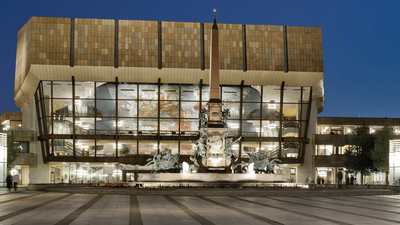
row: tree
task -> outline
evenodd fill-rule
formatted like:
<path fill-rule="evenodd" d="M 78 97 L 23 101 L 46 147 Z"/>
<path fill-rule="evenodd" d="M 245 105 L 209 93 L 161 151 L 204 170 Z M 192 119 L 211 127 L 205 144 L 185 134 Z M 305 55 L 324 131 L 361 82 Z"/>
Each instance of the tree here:
<path fill-rule="evenodd" d="M 371 154 L 374 149 L 375 145 L 375 138 L 371 133 L 370 135 L 370 130 L 369 126 L 364 123 L 362 126 L 356 128 L 351 138 L 351 145 L 349 150 L 345 152 L 345 159 L 344 163 L 345 167 L 356 174 L 361 172 L 361 180 L 360 184 L 363 184 L 363 176 L 367 175 L 371 172 L 376 170 L 373 164 L 373 160 L 372 159 Z"/>
<path fill-rule="evenodd" d="M 19 155 L 19 150 L 16 146 L 12 132 L 12 131 L 7 132 L 3 130 L 3 126 L 0 120 L 0 132 L 6 134 L 7 134 L 7 170 L 10 171 L 13 166 L 13 164 L 18 157 Z"/>
<path fill-rule="evenodd" d="M 129 148 L 125 145 L 123 145 L 120 150 L 120 154 L 128 154 L 129 152 Z"/>
<path fill-rule="evenodd" d="M 392 123 L 391 121 L 387 121 L 384 126 L 380 131 L 378 131 L 377 137 L 375 141 L 375 145 L 371 155 L 372 156 L 373 164 L 376 170 L 386 173 L 385 179 L 386 181 L 386 185 L 388 185 L 389 162 L 389 144 L 390 140 L 394 138 L 394 132 L 393 128 Z"/>

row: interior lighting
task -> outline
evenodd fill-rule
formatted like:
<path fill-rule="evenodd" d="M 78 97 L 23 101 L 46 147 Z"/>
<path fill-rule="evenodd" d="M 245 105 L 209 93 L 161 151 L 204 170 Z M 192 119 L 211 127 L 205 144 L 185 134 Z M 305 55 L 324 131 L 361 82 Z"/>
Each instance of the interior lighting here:
<path fill-rule="evenodd" d="M 9 122 L 9 120 L 5 120 L 5 121 L 1 123 L 4 124 L 5 124 Z"/>

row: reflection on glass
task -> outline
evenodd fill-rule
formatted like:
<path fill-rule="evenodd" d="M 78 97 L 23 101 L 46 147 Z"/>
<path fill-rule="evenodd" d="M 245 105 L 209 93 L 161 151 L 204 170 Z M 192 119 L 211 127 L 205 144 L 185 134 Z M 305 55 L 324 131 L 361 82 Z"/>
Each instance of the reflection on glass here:
<path fill-rule="evenodd" d="M 115 135 L 116 125 L 116 120 L 113 118 L 97 118 L 96 123 L 96 134 L 99 135 Z"/>
<path fill-rule="evenodd" d="M 94 118 L 86 117 L 76 117 L 75 120 L 75 130 L 76 134 L 87 134 L 94 135 L 95 133 Z"/>
<path fill-rule="evenodd" d="M 199 116 L 199 103 L 197 102 L 181 102 L 181 118 L 198 118 Z"/>
<path fill-rule="evenodd" d="M 75 98 L 86 99 L 94 99 L 95 96 L 94 91 L 95 90 L 94 86 L 94 82 L 75 82 Z"/>
<path fill-rule="evenodd" d="M 260 119 L 260 103 L 243 103 L 243 119 Z"/>
<path fill-rule="evenodd" d="M 160 117 L 163 118 L 178 118 L 179 114 L 179 102 L 177 101 L 160 101 Z"/>
<path fill-rule="evenodd" d="M 97 140 L 96 145 L 96 156 L 99 157 L 115 157 L 116 155 L 116 141 L 114 140 Z"/>
<path fill-rule="evenodd" d="M 114 100 L 97 100 L 96 103 L 96 109 L 97 117 L 115 117 L 116 113 L 116 101 Z"/>
<path fill-rule="evenodd" d="M 52 124 L 51 117 L 46 117 L 46 122 L 45 120 L 46 128 L 42 128 L 44 129 L 47 129 L 47 134 L 52 134 Z M 46 132 L 45 130 L 42 132 Z"/>
<path fill-rule="evenodd" d="M 199 101 L 200 92 L 199 85 L 197 84 L 182 84 L 181 87 L 181 100 L 184 101 Z"/>
<path fill-rule="evenodd" d="M 72 98 L 72 82 L 68 81 L 53 81 L 53 98 Z"/>
<path fill-rule="evenodd" d="M 94 116 L 94 100 L 87 100 L 75 99 L 75 116 Z"/>
<path fill-rule="evenodd" d="M 51 98 L 51 81 L 42 81 L 43 91 L 43 97 L 46 98 Z"/>
<path fill-rule="evenodd" d="M 107 178 L 103 172 L 104 163 L 90 163 L 90 171 L 91 183 L 105 183 L 104 179 Z"/>
<path fill-rule="evenodd" d="M 260 135 L 260 121 L 258 120 L 243 120 L 242 123 L 242 136 L 249 137 L 259 137 Z"/>
<path fill-rule="evenodd" d="M 54 134 L 72 134 L 73 132 L 73 118 L 71 117 L 54 117 Z"/>
<path fill-rule="evenodd" d="M 244 86 L 243 89 L 243 102 L 260 102 L 261 100 L 261 86 Z"/>
<path fill-rule="evenodd" d="M 156 101 L 139 101 L 139 117 L 158 117 L 158 102 Z"/>
<path fill-rule="evenodd" d="M 160 100 L 179 100 L 179 85 L 177 84 L 162 84 L 160 87 Z"/>
<path fill-rule="evenodd" d="M 115 91 L 115 83 L 111 82 L 96 82 L 96 98 L 99 99 L 114 99 L 116 98 Z"/>
<path fill-rule="evenodd" d="M 71 139 L 54 139 L 53 142 L 53 148 L 54 156 L 73 156 L 73 140 Z"/>
<path fill-rule="evenodd" d="M 72 116 L 73 109 L 72 106 L 72 99 L 53 99 L 53 114 L 57 116 Z"/>
<path fill-rule="evenodd" d="M 281 156 L 284 157 L 288 157 L 297 158 L 298 156 L 299 148 L 299 144 L 296 142 L 284 142 L 282 143 Z"/>
<path fill-rule="evenodd" d="M 297 121 L 287 121 L 283 122 L 282 136 L 285 137 L 298 137 L 299 135 L 299 122 Z"/>
<path fill-rule="evenodd" d="M 237 136 L 239 135 L 240 125 L 240 120 L 228 120 L 227 123 L 228 127 L 231 129 L 232 135 Z"/>
<path fill-rule="evenodd" d="M 121 99 L 137 99 L 137 84 L 135 83 L 121 83 L 119 84 L 118 85 L 118 98 Z"/>
<path fill-rule="evenodd" d="M 158 100 L 158 85 L 156 84 L 139 84 L 139 99 L 142 100 Z"/>
<path fill-rule="evenodd" d="M 271 158 L 277 158 L 279 153 L 279 142 L 262 142 L 261 145 L 261 150 L 266 151 L 268 152 L 268 156 Z"/>
<path fill-rule="evenodd" d="M 93 157 L 95 156 L 95 144 L 94 140 L 78 139 L 76 139 L 75 146 L 76 156 Z"/>
<path fill-rule="evenodd" d="M 121 117 L 136 117 L 137 115 L 137 102 L 135 101 L 119 100 L 118 103 L 118 116 Z"/>
<path fill-rule="evenodd" d="M 240 86 L 223 86 L 222 89 L 222 101 L 227 102 L 240 102 Z"/>
<path fill-rule="evenodd" d="M 261 136 L 264 137 L 278 137 L 279 135 L 279 121 L 269 120 L 271 121 L 262 121 L 262 129 Z"/>

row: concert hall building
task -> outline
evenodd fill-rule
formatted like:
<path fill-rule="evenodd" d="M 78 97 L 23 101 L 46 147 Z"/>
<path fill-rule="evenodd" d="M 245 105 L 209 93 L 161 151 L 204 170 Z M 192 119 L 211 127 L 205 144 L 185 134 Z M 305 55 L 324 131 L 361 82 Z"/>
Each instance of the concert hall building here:
<path fill-rule="evenodd" d="M 71 183 L 133 181 L 137 172 L 149 170 L 145 161 L 164 148 L 172 149 L 172 153 L 181 153 L 180 162 L 190 162 L 189 157 L 195 153 L 194 145 L 189 140 L 197 140 L 199 135 L 199 111 L 209 99 L 210 39 L 212 23 L 95 19 L 32 17 L 18 32 L 14 96 L 16 104 L 22 111 L 20 129 L 31 136 L 28 146 L 30 157 L 28 166 L 19 166 L 26 183 Z M 237 24 L 219 24 L 219 46 L 220 90 L 222 102 L 232 112 L 228 122 L 233 138 L 243 137 L 233 148 L 239 162 L 248 160 L 247 152 L 268 151 L 272 157 L 281 159 L 280 168 L 276 168 L 277 173 L 286 174 L 289 182 L 304 182 L 308 176 L 317 174 L 312 161 L 315 154 L 311 136 L 317 133 L 317 121 L 324 104 L 324 75 L 321 27 L 309 27 Z"/>

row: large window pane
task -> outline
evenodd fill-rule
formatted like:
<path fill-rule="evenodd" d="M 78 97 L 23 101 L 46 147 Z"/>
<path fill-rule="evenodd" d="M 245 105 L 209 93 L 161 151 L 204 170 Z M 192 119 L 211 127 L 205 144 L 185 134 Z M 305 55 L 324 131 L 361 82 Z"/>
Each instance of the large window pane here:
<path fill-rule="evenodd" d="M 228 127 L 231 129 L 232 135 L 237 136 L 239 135 L 240 125 L 240 120 L 228 120 L 227 123 Z"/>
<path fill-rule="evenodd" d="M 68 81 L 53 81 L 53 98 L 72 98 L 72 82 Z"/>
<path fill-rule="evenodd" d="M 91 174 L 91 183 L 104 183 L 106 178 L 107 178 L 106 175 L 105 177 L 103 171 L 105 170 L 103 169 L 104 165 L 103 163 L 92 163 L 90 164 Z"/>
<path fill-rule="evenodd" d="M 263 102 L 274 102 L 279 103 L 280 101 L 280 86 L 263 86 Z"/>
<path fill-rule="evenodd" d="M 177 84 L 162 84 L 160 88 L 161 93 L 160 94 L 160 100 L 179 100 L 179 85 Z"/>
<path fill-rule="evenodd" d="M 179 102 L 177 101 L 160 101 L 160 117 L 163 118 L 178 118 L 179 116 Z"/>
<path fill-rule="evenodd" d="M 266 151 L 268 152 L 268 156 L 271 158 L 277 158 L 279 153 L 279 142 L 262 142 L 261 145 L 261 150 Z"/>
<path fill-rule="evenodd" d="M 137 119 L 133 118 L 119 118 L 118 120 L 118 124 L 119 134 L 122 135 L 137 135 Z"/>
<path fill-rule="evenodd" d="M 76 140 L 75 141 L 76 145 L 75 143 L 76 156 L 94 157 L 95 155 L 95 141 L 93 140 L 88 140 L 78 139 Z"/>
<path fill-rule="evenodd" d="M 180 155 L 194 155 L 195 151 L 196 151 L 195 146 L 195 145 L 188 141 L 181 141 L 180 144 Z M 189 163 L 190 165 L 190 162 L 186 162 Z"/>
<path fill-rule="evenodd" d="M 180 121 L 180 125 L 181 131 L 187 132 L 188 131 L 193 131 L 198 132 L 199 128 L 199 120 L 197 119 L 181 119 Z"/>
<path fill-rule="evenodd" d="M 97 145 L 96 150 L 97 151 L 96 154 L 97 157 L 115 157 L 116 155 L 116 141 L 114 140 L 97 140 L 96 145 Z"/>
<path fill-rule="evenodd" d="M 71 117 L 55 117 L 54 120 L 54 134 L 73 134 L 73 118 Z"/>
<path fill-rule="evenodd" d="M 284 157 L 296 158 L 298 157 L 299 147 L 299 143 L 295 142 L 284 142 L 282 143 L 281 156 Z"/>
<path fill-rule="evenodd" d="M 43 99 L 39 102 L 40 104 L 39 107 L 41 107 L 40 105 L 43 104 L 44 104 L 45 108 L 45 112 L 46 116 L 51 116 L 51 99 Z M 40 108 L 39 108 L 40 110 L 42 109 Z"/>
<path fill-rule="evenodd" d="M 286 103 L 300 103 L 301 97 L 301 87 L 285 87 L 284 90 L 283 102 Z"/>
<path fill-rule="evenodd" d="M 224 108 L 228 108 L 230 111 L 231 116 L 227 119 L 240 119 L 240 103 L 224 103 L 223 109 Z"/>
<path fill-rule="evenodd" d="M 45 132 L 46 130 L 44 129 L 48 129 L 47 130 L 47 134 L 52 134 L 52 122 L 51 117 L 46 117 L 45 122 L 46 128 L 43 127 L 42 130 L 43 128 L 43 132 Z M 39 121 L 42 122 L 42 120 Z"/>
<path fill-rule="evenodd" d="M 87 134 L 94 135 L 95 133 L 95 119 L 92 117 L 76 117 L 75 120 L 75 130 L 76 134 Z"/>
<path fill-rule="evenodd" d="M 161 141 L 160 142 L 160 151 L 164 150 L 165 149 L 170 149 L 172 154 L 174 154 L 178 153 L 178 141 L 169 141 L 163 140 Z"/>
<path fill-rule="evenodd" d="M 87 100 L 75 99 L 75 116 L 94 116 L 94 100 Z"/>
<path fill-rule="evenodd" d="M 94 83 L 95 82 L 75 82 L 75 98 L 86 99 L 94 99 L 95 95 L 94 90 L 95 92 Z"/>
<path fill-rule="evenodd" d="M 155 134 L 157 133 L 158 125 L 158 120 L 156 119 L 139 119 L 139 135 L 148 135 Z"/>
<path fill-rule="evenodd" d="M 197 84 L 182 84 L 181 87 L 181 100 L 184 101 L 189 100 L 199 101 L 200 93 L 199 85 Z"/>
<path fill-rule="evenodd" d="M 260 102 L 261 100 L 261 86 L 244 86 L 243 89 L 243 102 Z"/>
<path fill-rule="evenodd" d="M 51 98 L 51 81 L 42 81 L 43 91 L 44 98 Z"/>
<path fill-rule="evenodd" d="M 309 87 L 303 87 L 303 95 L 302 100 L 303 98 L 303 103 L 308 102 L 309 100 L 310 92 L 311 88 Z"/>
<path fill-rule="evenodd" d="M 249 153 L 257 154 L 257 153 L 259 150 L 259 142 L 242 142 L 242 158 L 249 158 L 248 152 Z"/>
<path fill-rule="evenodd" d="M 96 134 L 99 135 L 115 135 L 116 125 L 116 120 L 113 118 L 97 118 L 96 125 Z"/>
<path fill-rule="evenodd" d="M 297 120 L 299 117 L 298 111 L 299 112 L 301 111 L 297 109 L 299 108 L 301 104 L 283 104 L 283 120 Z"/>
<path fill-rule="evenodd" d="M 260 135 L 260 121 L 256 120 L 243 120 L 242 123 L 242 136 L 249 137 L 259 137 Z"/>
<path fill-rule="evenodd" d="M 157 153 L 157 141 L 139 141 L 139 154 L 153 155 Z"/>
<path fill-rule="evenodd" d="M 114 99 L 116 98 L 116 94 L 115 89 L 116 89 L 115 84 L 114 82 L 96 82 L 96 98 L 99 99 Z"/>
<path fill-rule="evenodd" d="M 119 149 L 118 153 L 121 154 L 118 156 L 125 156 L 135 154 L 137 154 L 137 141 L 135 140 L 119 140 L 118 143 L 118 149 Z"/>
<path fill-rule="evenodd" d="M 297 121 L 287 121 L 283 122 L 282 136 L 285 137 L 298 137 L 299 135 L 299 122 Z"/>
<path fill-rule="evenodd" d="M 240 86 L 223 86 L 222 89 L 222 101 L 227 102 L 240 102 Z"/>
<path fill-rule="evenodd" d="M 208 101 L 210 97 L 210 87 L 207 85 L 203 85 L 202 88 L 202 101 Z"/>
<path fill-rule="evenodd" d="M 137 84 L 135 83 L 126 83 L 122 84 L 118 84 L 118 99 L 137 99 Z"/>
<path fill-rule="evenodd" d="M 269 121 L 262 121 L 262 129 L 261 136 L 264 137 L 278 137 L 279 135 L 279 121 L 275 121 L 271 120 Z"/>
<path fill-rule="evenodd" d="M 53 140 L 54 156 L 73 156 L 73 140 L 71 139 L 55 139 Z"/>
<path fill-rule="evenodd" d="M 271 102 L 269 103 L 263 103 L 262 112 L 263 114 L 262 119 L 265 120 L 279 120 L 280 118 L 280 105 L 279 103 Z"/>
<path fill-rule="evenodd" d="M 174 133 L 172 132 L 178 132 L 179 128 L 179 126 L 178 119 L 160 119 L 160 133 L 163 134 L 170 135 Z"/>
<path fill-rule="evenodd" d="M 114 100 L 97 100 L 96 103 L 96 109 L 97 117 L 115 117 L 116 113 L 116 101 Z"/>
<path fill-rule="evenodd" d="M 73 110 L 72 99 L 53 99 L 53 114 L 57 116 L 72 116 Z"/>
<path fill-rule="evenodd" d="M 181 108 L 182 106 L 181 113 L 181 118 L 198 118 L 199 116 L 199 103 L 197 102 L 181 102 Z"/>
<path fill-rule="evenodd" d="M 158 117 L 158 102 L 156 101 L 140 101 L 139 104 L 139 117 Z"/>
<path fill-rule="evenodd" d="M 260 119 L 260 107 L 261 107 L 260 103 L 243 103 L 243 119 Z"/>
<path fill-rule="evenodd" d="M 158 100 L 158 85 L 156 84 L 139 84 L 139 99 L 142 100 Z"/>
<path fill-rule="evenodd" d="M 137 102 L 135 101 L 119 100 L 118 103 L 118 116 L 121 117 L 136 117 L 137 115 Z"/>

